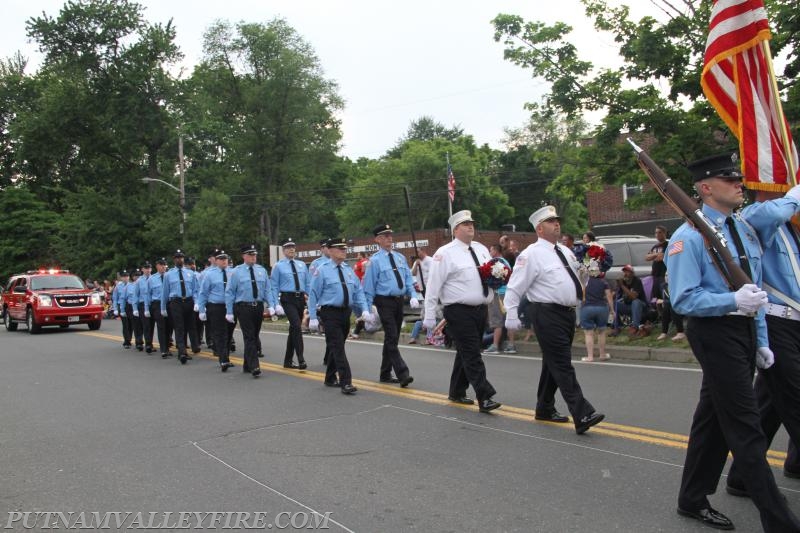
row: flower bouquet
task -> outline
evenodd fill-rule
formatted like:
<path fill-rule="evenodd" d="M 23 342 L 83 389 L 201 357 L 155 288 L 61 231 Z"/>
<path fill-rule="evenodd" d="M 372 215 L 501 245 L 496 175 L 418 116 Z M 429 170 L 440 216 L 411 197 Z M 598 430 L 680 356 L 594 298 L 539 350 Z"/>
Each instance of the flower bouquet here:
<path fill-rule="evenodd" d="M 497 289 L 507 284 L 511 274 L 511 269 L 499 258 L 494 258 L 479 267 L 479 271 L 481 278 L 487 285 L 490 289 Z"/>
<path fill-rule="evenodd" d="M 610 269 L 613 263 L 613 259 L 611 255 L 601 243 L 593 242 L 583 249 L 582 257 L 577 257 L 581 263 L 580 270 L 592 277 L 600 277 L 602 274 Z"/>

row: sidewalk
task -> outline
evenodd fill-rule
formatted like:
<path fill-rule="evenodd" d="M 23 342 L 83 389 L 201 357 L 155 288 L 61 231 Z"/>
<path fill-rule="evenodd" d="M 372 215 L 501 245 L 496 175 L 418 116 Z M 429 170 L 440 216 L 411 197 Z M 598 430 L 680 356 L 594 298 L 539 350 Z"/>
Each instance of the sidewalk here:
<path fill-rule="evenodd" d="M 644 346 L 627 346 L 612 344 L 607 344 L 607 352 L 611 354 L 613 361 L 625 360 L 638 361 L 647 361 L 677 363 L 697 363 L 690 349 L 686 348 L 655 348 Z M 525 342 L 521 341 L 515 341 L 519 356 L 540 356 L 541 352 L 538 343 L 534 341 Z M 284 318 L 276 321 L 265 320 L 261 329 L 269 331 L 288 331 L 288 324 Z M 573 358 L 578 360 L 585 355 L 585 345 L 577 340 L 583 337 L 582 332 L 576 332 L 576 339 L 573 345 Z M 372 341 L 382 344 L 383 338 L 383 331 L 373 333 L 362 332 L 359 336 L 359 340 Z M 400 339 L 400 346 L 407 345 L 410 338 L 409 333 L 402 333 Z M 424 336 L 420 335 L 418 341 L 424 341 Z"/>

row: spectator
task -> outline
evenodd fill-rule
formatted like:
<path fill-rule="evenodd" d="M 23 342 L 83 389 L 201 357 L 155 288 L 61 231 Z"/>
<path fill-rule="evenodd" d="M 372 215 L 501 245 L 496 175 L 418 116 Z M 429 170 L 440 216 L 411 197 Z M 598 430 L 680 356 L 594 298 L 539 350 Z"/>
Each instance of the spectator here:
<path fill-rule="evenodd" d="M 666 267 L 664 261 L 664 253 L 668 245 L 667 236 L 667 231 L 665 226 L 659 225 L 655 227 L 655 237 L 658 241 L 645 256 L 645 260 L 652 262 L 651 273 L 653 280 L 653 292 L 652 296 L 656 298 L 661 298 L 662 294 L 662 286 L 665 281 Z"/>
<path fill-rule="evenodd" d="M 491 289 L 495 292 L 495 296 L 488 306 L 488 326 L 492 331 L 492 342 L 482 353 L 486 355 L 499 354 L 504 332 L 505 314 L 505 308 L 503 304 L 503 300 L 507 287 L 503 285 L 496 289 Z M 501 262 L 510 267 L 508 263 L 502 255 L 502 250 L 499 244 L 490 245 L 489 251 L 492 258 L 497 259 Z M 517 350 L 514 344 L 513 332 L 508 332 L 508 341 L 501 351 L 506 354 L 516 354 Z"/>
<path fill-rule="evenodd" d="M 593 362 L 595 331 L 597 331 L 598 359 L 607 360 L 612 357 L 605 351 L 606 341 L 606 329 L 613 307 L 613 298 L 611 289 L 596 261 L 588 270 L 589 277 L 585 289 L 585 299 L 581 307 L 580 326 L 584 331 L 587 356 L 582 358 L 583 362 Z"/>
<path fill-rule="evenodd" d="M 672 337 L 671 341 L 679 341 L 685 339 L 683 320 L 683 316 L 674 311 L 671 305 L 668 284 L 668 274 L 662 287 L 662 298 L 657 301 L 661 304 L 661 310 L 662 332 L 657 338 L 657 340 L 665 340 L 669 331 L 670 323 L 674 323 L 676 328 L 676 335 Z"/>
<path fill-rule="evenodd" d="M 418 256 L 412 265 L 411 272 L 415 279 L 415 290 L 424 296 L 429 273 L 434 260 L 428 254 L 426 248 L 420 248 L 417 250 Z"/>
<path fill-rule="evenodd" d="M 610 336 L 617 336 L 621 330 L 621 319 L 623 315 L 632 317 L 629 329 L 630 338 L 644 337 L 649 334 L 648 329 L 643 326 L 642 321 L 647 305 L 645 293 L 642 282 L 635 274 L 632 265 L 626 265 L 622 268 L 623 276 L 617 286 L 614 314 L 614 330 Z"/>
<path fill-rule="evenodd" d="M 363 282 L 363 280 L 369 261 L 365 252 L 357 252 L 357 260 L 353 268 L 354 271 L 359 280 Z"/>

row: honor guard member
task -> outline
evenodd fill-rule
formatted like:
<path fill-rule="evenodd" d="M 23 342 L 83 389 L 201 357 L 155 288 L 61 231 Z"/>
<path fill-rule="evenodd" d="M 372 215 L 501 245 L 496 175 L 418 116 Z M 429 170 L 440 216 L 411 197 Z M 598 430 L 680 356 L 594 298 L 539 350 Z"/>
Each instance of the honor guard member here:
<path fill-rule="evenodd" d="M 325 380 L 325 385 L 333 387 L 341 387 L 342 393 L 350 395 L 358 390 L 352 383 L 352 376 L 345 350 L 345 343 L 349 330 L 351 309 L 365 320 L 370 318 L 361 284 L 351 267 L 345 262 L 347 244 L 344 238 L 332 238 L 327 241 L 331 260 L 319 267 L 312 276 L 308 305 L 310 318 L 309 328 L 313 330 L 318 329 L 320 317 L 325 325 L 326 352 L 328 356 Z"/>
<path fill-rule="evenodd" d="M 522 327 L 518 318 L 519 301 L 524 297 L 530 302 L 529 307 L 534 330 L 541 333 L 537 338 L 542 350 L 542 367 L 538 386 L 535 419 L 561 423 L 569 422 L 567 418 L 555 410 L 555 393 L 559 388 L 572 416 L 577 433 L 582 434 L 604 419 L 584 396 L 571 361 L 571 348 L 575 332 L 575 307 L 583 298 L 584 289 L 577 275 L 578 262 L 572 250 L 561 244 L 560 219 L 554 206 L 545 206 L 533 213 L 529 219 L 537 234 L 539 240 L 529 246 L 516 258 L 514 270 L 507 285 L 504 303 L 507 310 L 505 326 L 510 331 Z"/>
<path fill-rule="evenodd" d="M 461 404 L 474 404 L 473 400 L 465 395 L 471 383 L 477 397 L 480 411 L 488 413 L 502 405 L 491 398 L 497 393 L 487 378 L 485 365 L 481 357 L 481 343 L 487 320 L 487 306 L 494 294 L 480 276 L 479 267 L 491 259 L 489 252 L 481 243 L 473 241 L 475 233 L 474 221 L 469 210 L 463 210 L 452 215 L 448 220 L 454 240 L 436 251 L 427 286 L 423 324 L 427 331 L 433 331 L 437 325 L 436 307 L 439 302 L 444 306 L 443 312 L 448 331 L 456 346 L 456 353 L 449 388 L 449 401 Z"/>
<path fill-rule="evenodd" d="M 198 294 L 197 302 L 200 319 L 206 323 L 207 329 L 210 333 L 214 352 L 218 359 L 221 371 L 225 372 L 235 365 L 229 361 L 228 323 L 226 319 L 225 293 L 232 270 L 228 266 L 228 254 L 223 250 L 218 249 L 214 252 L 215 264 L 205 270 Z"/>
<path fill-rule="evenodd" d="M 139 287 L 138 280 L 142 277 L 142 272 L 136 268 L 131 274 L 131 278 L 127 288 L 125 306 L 127 316 L 128 316 L 137 351 L 143 351 L 144 342 L 143 339 L 143 331 L 141 319 L 138 306 L 139 298 Z"/>
<path fill-rule="evenodd" d="M 257 263 L 257 249 L 255 244 L 249 244 L 241 248 L 243 263 L 232 270 L 228 283 L 225 295 L 226 309 L 227 313 L 225 317 L 228 322 L 234 322 L 234 309 L 240 326 L 244 340 L 244 362 L 243 371 L 251 373 L 255 377 L 260 376 L 261 372 L 258 359 L 259 344 L 258 339 L 264 317 L 274 314 L 274 301 L 266 269 Z M 265 302 L 268 306 L 265 311 Z"/>
<path fill-rule="evenodd" d="M 328 244 L 329 239 L 326 238 L 319 241 L 321 255 L 308 266 L 310 279 L 312 278 L 320 266 L 330 261 Z M 326 342 L 326 347 L 322 365 L 328 365 L 329 359 L 329 351 Z M 324 332 L 324 323 L 321 316 L 317 319 L 320 320 L 319 330 Z"/>
<path fill-rule="evenodd" d="M 164 278 L 161 301 L 161 314 L 170 317 L 173 324 L 175 340 L 179 359 L 181 364 L 185 364 L 191 357 L 187 352 L 186 340 L 187 334 L 193 353 L 197 353 L 201 350 L 194 325 L 194 303 L 198 289 L 195 272 L 184 266 L 185 253 L 179 248 L 173 255 L 174 267 L 167 271 Z"/>
<path fill-rule="evenodd" d="M 385 383 L 400 383 L 400 387 L 407 387 L 413 380 L 408 367 L 399 352 L 398 345 L 404 314 L 405 295 L 410 298 L 411 309 L 419 309 L 419 296 L 415 290 L 413 276 L 404 256 L 392 250 L 393 244 L 393 232 L 389 224 L 380 224 L 373 229 L 375 240 L 380 249 L 370 257 L 370 264 L 362 281 L 368 310 L 372 308 L 373 303 L 377 309 L 384 332 L 384 338 L 379 379 Z M 391 376 L 393 369 L 396 377 Z"/>
<path fill-rule="evenodd" d="M 278 302 L 275 309 L 278 315 L 286 315 L 289 322 L 289 335 L 287 339 L 284 360 L 284 368 L 306 369 L 307 365 L 304 356 L 304 347 L 301 324 L 307 298 L 309 278 L 307 268 L 302 261 L 295 259 L 296 251 L 296 243 L 290 238 L 282 243 L 284 257 L 274 265 L 271 275 L 271 285 L 273 292 L 273 299 Z M 296 353 L 299 365 L 293 365 L 293 358 Z"/>
<path fill-rule="evenodd" d="M 145 329 L 145 343 L 151 350 L 154 332 L 157 334 L 159 348 L 162 358 L 166 358 L 170 356 L 169 347 L 169 339 L 166 321 L 165 317 L 161 313 L 161 300 L 163 289 L 164 277 L 167 267 L 167 259 L 163 257 L 156 260 L 156 273 L 152 274 L 148 279 L 147 289 L 145 293 L 145 309 L 144 313 L 148 320 L 149 327 Z"/>
<path fill-rule="evenodd" d="M 209 268 L 216 266 L 216 254 L 222 249 L 218 247 L 214 247 L 209 253 L 203 270 L 200 274 L 201 278 L 199 282 L 200 287 L 202 287 L 202 278 Z M 200 321 L 204 323 L 205 329 L 205 340 L 206 346 L 213 350 L 213 342 L 210 330 L 206 321 Z M 228 323 L 225 320 L 226 328 Z"/>
<path fill-rule="evenodd" d="M 800 186 L 795 186 L 784 195 L 778 192 L 756 191 L 756 202 L 743 209 L 742 215 L 755 229 L 764 249 L 762 258 L 763 270 L 763 286 L 768 295 L 768 304 L 765 308 L 769 347 L 773 351 L 775 362 L 769 369 L 759 370 L 755 383 L 755 391 L 759 406 L 761 426 L 767 438 L 768 447 L 783 422 L 793 444 L 800 441 L 800 240 L 796 227 L 790 221 L 800 207 Z M 728 493 L 739 496 L 748 496 L 747 484 L 735 459 L 728 474 L 726 489 Z M 790 477 L 800 477 L 800 467 L 795 458 L 797 453 L 790 453 L 784 463 L 784 474 Z"/>
<path fill-rule="evenodd" d="M 760 513 L 762 526 L 766 532 L 800 531 L 800 524 L 780 492 L 766 458 L 767 441 L 761 429 L 757 402 L 753 388 L 754 367 L 768 367 L 774 357 L 768 347 L 763 307 L 767 304 L 767 294 L 759 288 L 762 281 L 762 252 L 754 230 L 734 212 L 743 202 L 742 176 L 729 155 L 705 158 L 690 165 L 697 193 L 703 203 L 702 212 L 723 235 L 733 256 L 753 282 L 733 291 L 710 255 L 702 234 L 687 222 L 679 227 L 670 241 L 666 255 L 672 308 L 688 318 L 686 334 L 693 352 L 703 371 L 702 385 L 690 432 L 686 457 L 678 499 L 677 513 L 718 529 L 734 529 L 733 523 L 727 517 L 712 508 L 707 496 L 715 492 L 729 452 L 733 454 L 745 485 Z"/>
<path fill-rule="evenodd" d="M 143 339 L 146 353 L 150 354 L 153 350 L 152 343 L 152 330 L 151 323 L 149 319 L 149 312 L 146 313 L 147 309 L 146 303 L 148 288 L 149 277 L 151 276 L 152 266 L 150 262 L 144 261 L 141 265 L 142 276 L 137 281 L 137 306 L 136 315 L 141 323 Z"/>
<path fill-rule="evenodd" d="M 204 335 L 204 323 L 200 320 L 197 302 L 195 301 L 193 306 L 194 318 L 194 325 L 199 345 L 203 345 Z M 198 291 L 202 281 L 203 272 L 197 270 L 196 258 L 190 256 L 185 259 L 185 266 L 194 272 Z"/>
<path fill-rule="evenodd" d="M 127 270 L 118 271 L 118 280 L 112 292 L 112 302 L 115 316 L 120 317 L 122 327 L 123 345 L 124 349 L 130 349 L 131 345 L 132 329 L 132 325 L 126 310 L 127 293 L 129 288 L 129 274 Z"/>

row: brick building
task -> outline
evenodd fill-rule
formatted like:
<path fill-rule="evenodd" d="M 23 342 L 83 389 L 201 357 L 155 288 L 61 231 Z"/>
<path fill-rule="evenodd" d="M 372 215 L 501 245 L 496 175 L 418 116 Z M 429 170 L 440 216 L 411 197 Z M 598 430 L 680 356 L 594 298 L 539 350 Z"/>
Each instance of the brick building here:
<path fill-rule="evenodd" d="M 653 189 L 653 185 L 649 182 L 640 185 L 606 185 L 601 192 L 591 192 L 587 194 L 587 202 L 588 216 L 591 229 L 597 236 L 628 235 L 641 235 L 652 236 L 656 225 L 665 225 L 670 234 L 684 221 L 671 206 L 662 200 L 656 204 L 637 210 L 631 210 L 626 205 L 629 199 Z"/>

